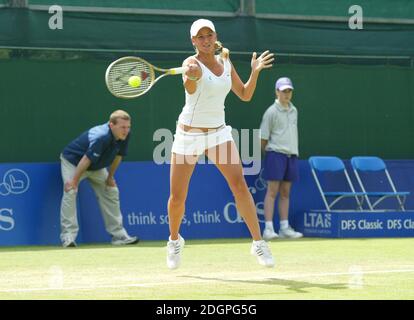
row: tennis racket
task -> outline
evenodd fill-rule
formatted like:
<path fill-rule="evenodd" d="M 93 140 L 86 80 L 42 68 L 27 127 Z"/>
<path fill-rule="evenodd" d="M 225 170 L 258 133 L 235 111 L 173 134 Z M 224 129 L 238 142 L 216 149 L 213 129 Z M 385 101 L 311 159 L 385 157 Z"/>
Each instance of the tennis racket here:
<path fill-rule="evenodd" d="M 139 57 L 127 56 L 128 57 L 123 57 L 111 63 L 106 70 L 105 81 L 108 89 L 114 96 L 127 99 L 139 97 L 149 91 L 154 84 L 162 78 L 169 75 L 176 75 L 184 73 L 188 70 L 188 67 L 182 67 L 167 69 L 162 69 L 154 66 L 145 60 Z M 139 77 L 139 81 L 135 83 L 136 87 L 129 84 L 130 77 L 136 76 L 134 78 Z M 156 71 L 163 73 L 156 78 L 155 70 Z"/>

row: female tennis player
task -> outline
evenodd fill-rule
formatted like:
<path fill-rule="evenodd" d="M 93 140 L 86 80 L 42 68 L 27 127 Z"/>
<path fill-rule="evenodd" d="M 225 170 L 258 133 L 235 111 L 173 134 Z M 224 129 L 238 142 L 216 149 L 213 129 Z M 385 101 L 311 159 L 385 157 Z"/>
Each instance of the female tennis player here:
<path fill-rule="evenodd" d="M 252 56 L 250 77 L 246 83 L 242 82 L 230 60 L 228 50 L 223 47 L 220 55 L 216 55 L 216 51 L 220 48 L 221 44 L 217 42 L 217 36 L 214 25 L 210 20 L 198 19 L 192 25 L 190 31 L 192 43 L 197 53 L 183 61 L 183 66 L 188 66 L 189 70 L 183 75 L 186 101 L 182 111 L 179 117 L 172 149 L 172 155 L 170 173 L 170 195 L 168 203 L 168 208 L 170 235 L 167 245 L 167 266 L 171 269 L 179 268 L 181 256 L 185 241 L 178 232 L 185 212 L 185 203 L 188 191 L 189 182 L 199 156 L 204 153 L 217 167 L 225 178 L 235 198 L 237 209 L 245 221 L 253 239 L 251 253 L 256 256 L 260 264 L 269 267 L 274 267 L 274 260 L 266 242 L 262 240 L 254 202 L 244 178 L 239 154 L 231 134 L 232 128 L 225 124 L 224 100 L 231 89 L 242 101 L 248 101 L 252 98 L 260 71 L 266 68 L 270 68 L 274 59 L 274 55 L 266 51 L 258 57 L 254 52 Z"/>

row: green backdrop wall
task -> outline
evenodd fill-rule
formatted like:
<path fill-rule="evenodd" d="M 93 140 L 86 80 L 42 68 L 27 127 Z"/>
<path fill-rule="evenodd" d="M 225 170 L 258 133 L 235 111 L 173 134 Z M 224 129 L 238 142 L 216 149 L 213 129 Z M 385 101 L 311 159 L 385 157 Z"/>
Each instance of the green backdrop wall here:
<path fill-rule="evenodd" d="M 133 116 L 133 137 L 128 160 L 151 160 L 153 149 L 159 142 L 153 142 L 153 132 L 160 128 L 174 130 L 177 117 L 183 105 L 184 95 L 180 77 L 169 77 L 161 81 L 147 94 L 137 99 L 123 100 L 111 96 L 105 87 L 103 74 L 111 58 L 86 59 L 75 52 L 50 54 L 40 51 L 35 55 L 28 56 L 23 49 L 20 54 L 0 60 L 1 79 L 0 94 L 2 146 L 0 156 L 0 162 L 57 161 L 61 149 L 73 138 L 93 125 L 105 122 L 112 111 L 121 107 Z M 274 80 L 282 75 L 292 77 L 295 87 L 293 100 L 299 111 L 299 130 L 301 158 L 319 154 L 331 154 L 346 158 L 359 154 L 370 154 L 390 158 L 412 158 L 414 154 L 414 94 L 412 89 L 414 84 L 414 70 L 410 67 L 383 65 L 365 65 L 333 64 L 321 65 L 278 63 L 273 69 L 262 71 L 254 98 L 248 103 L 242 102 L 231 93 L 226 101 L 227 123 L 238 129 L 259 127 L 262 115 L 274 98 Z M 249 56 L 234 56 L 233 63 L 245 81 L 250 73 Z M 177 61 L 160 60 L 151 61 L 160 66 L 177 66 Z"/>
<path fill-rule="evenodd" d="M 123 55 L 138 55 L 161 67 L 178 66 L 192 51 L 188 28 L 196 16 L 124 14 L 80 12 L 64 12 L 63 30 L 52 30 L 47 26 L 51 15 L 47 10 L 0 8 L 0 132 L 1 140 L 0 162 L 57 161 L 60 151 L 70 140 L 93 125 L 105 122 L 112 111 L 119 108 L 127 110 L 133 116 L 133 137 L 128 160 L 151 160 L 153 148 L 159 143 L 153 141 L 153 132 L 160 128 L 174 129 L 176 120 L 184 102 L 183 88 L 179 77 L 164 78 L 145 96 L 129 101 L 120 100 L 110 95 L 104 84 L 104 73 L 107 66 L 114 59 Z M 390 159 L 414 158 L 414 24 L 365 24 L 363 30 L 350 30 L 347 22 L 293 21 L 238 16 L 213 18 L 221 41 L 232 50 L 232 60 L 242 78 L 246 81 L 250 72 L 249 60 L 251 52 L 269 49 L 278 55 L 275 67 L 261 74 L 255 95 L 250 103 L 241 102 L 231 93 L 227 100 L 227 122 L 235 128 L 258 128 L 264 111 L 274 100 L 274 81 L 281 76 L 290 76 L 295 83 L 294 102 L 299 110 L 300 149 L 302 158 L 318 154 L 329 154 L 347 158 L 358 154 L 375 155 Z M 335 15 L 332 5 L 329 12 L 322 10 L 326 1 L 317 0 L 319 11 L 305 10 L 309 15 L 321 13 Z M 288 1 L 280 0 L 289 15 L 291 6 Z M 401 0 L 392 4 L 399 8 L 398 13 L 405 2 Z M 231 8 L 238 1 L 225 1 Z M 264 1 L 256 1 L 259 10 Z M 349 2 L 340 0 L 342 7 Z M 396 13 L 393 17 L 407 18 Z M 306 8 L 303 2 L 298 8 Z"/>

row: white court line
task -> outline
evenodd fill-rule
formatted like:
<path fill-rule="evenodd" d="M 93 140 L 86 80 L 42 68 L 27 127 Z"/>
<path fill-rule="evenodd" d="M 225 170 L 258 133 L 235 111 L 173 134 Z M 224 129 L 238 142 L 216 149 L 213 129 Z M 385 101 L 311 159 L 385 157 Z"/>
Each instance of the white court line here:
<path fill-rule="evenodd" d="M 320 273 L 298 274 L 291 275 L 287 274 L 275 274 L 274 276 L 266 277 L 257 277 L 221 278 L 215 277 L 200 279 L 194 279 L 190 280 L 167 282 L 169 281 L 159 282 L 154 282 L 130 284 L 108 285 L 84 286 L 61 287 L 25 288 L 0 289 L 0 293 L 34 292 L 45 291 L 61 291 L 84 290 L 106 289 L 117 288 L 124 288 L 143 287 L 148 288 L 163 285 L 179 285 L 195 283 L 230 281 L 260 281 L 284 279 L 288 279 L 312 277 L 347 276 L 352 276 L 355 272 L 333 272 L 331 273 Z M 398 273 L 409 273 L 414 272 L 414 269 L 396 269 L 394 270 L 382 270 L 360 271 L 360 274 L 375 274 Z"/>

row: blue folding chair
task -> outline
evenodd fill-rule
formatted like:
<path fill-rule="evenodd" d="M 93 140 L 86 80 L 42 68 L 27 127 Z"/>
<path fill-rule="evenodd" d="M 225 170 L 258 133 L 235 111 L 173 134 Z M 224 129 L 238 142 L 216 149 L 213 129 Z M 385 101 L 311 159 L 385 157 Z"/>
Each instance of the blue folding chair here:
<path fill-rule="evenodd" d="M 385 162 L 381 158 L 377 157 L 352 157 L 351 160 L 352 167 L 359 184 L 362 191 L 366 193 L 366 199 L 371 211 L 377 210 L 377 205 L 385 199 L 392 197 L 396 198 L 398 202 L 399 208 L 401 211 L 405 211 L 404 205 L 406 198 L 411 192 L 399 192 L 397 191 L 389 173 L 386 166 Z M 363 173 L 362 172 L 366 174 L 382 172 L 384 173 L 392 191 L 387 192 L 383 191 L 379 191 L 369 192 L 366 189 L 359 173 Z M 370 199 L 370 198 L 378 198 L 373 204 Z"/>
<path fill-rule="evenodd" d="M 311 169 L 312 173 L 320 193 L 327 210 L 331 211 L 334 205 L 338 203 L 341 199 L 348 198 L 355 198 L 357 205 L 357 210 L 363 211 L 363 204 L 365 193 L 363 192 L 356 192 L 353 186 L 349 176 L 345 168 L 343 161 L 337 157 L 327 156 L 314 156 L 309 158 L 309 162 Z M 334 172 L 343 172 L 346 178 L 350 191 L 330 191 L 328 192 L 324 191 L 318 177 L 317 172 L 325 173 Z M 329 203 L 328 199 L 333 198 Z"/>

